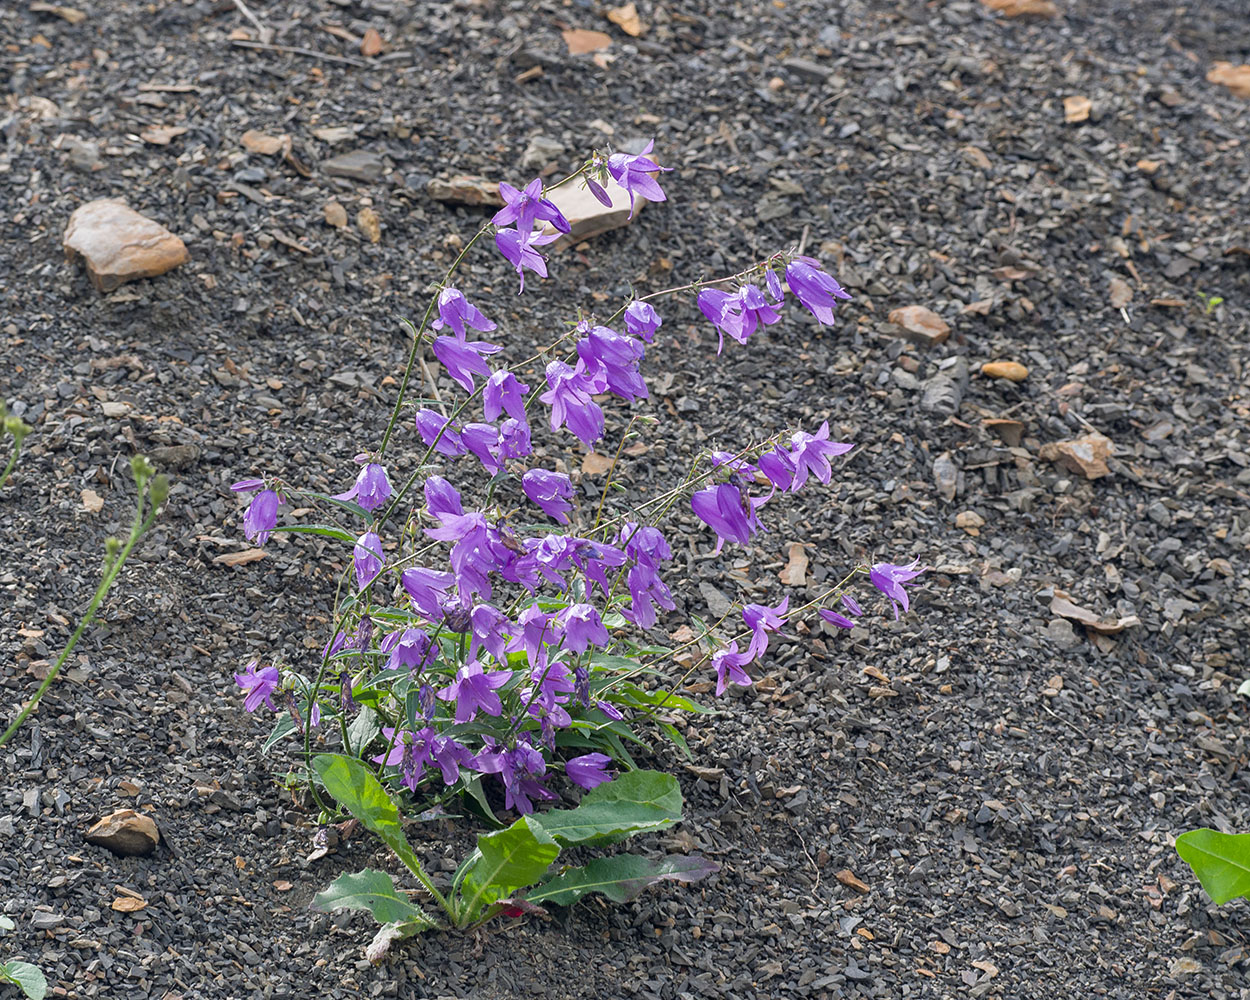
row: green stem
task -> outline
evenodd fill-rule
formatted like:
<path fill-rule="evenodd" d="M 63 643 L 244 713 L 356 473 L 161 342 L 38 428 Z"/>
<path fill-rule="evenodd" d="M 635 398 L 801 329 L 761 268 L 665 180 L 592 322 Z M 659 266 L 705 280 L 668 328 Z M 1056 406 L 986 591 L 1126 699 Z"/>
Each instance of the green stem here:
<path fill-rule="evenodd" d="M 135 517 L 128 540 L 113 561 L 109 564 L 86 612 L 55 663 L 32 698 L 24 706 L 17 717 L 0 738 L 0 747 L 8 742 L 34 710 L 42 697 L 55 680 L 86 629 L 91 625 L 100 607 L 120 572 L 128 556 L 139 539 L 154 522 L 156 515 L 155 509 L 145 520 L 143 515 L 144 495 L 141 491 Z"/>
<path fill-rule="evenodd" d="M 3 488 L 9 476 L 16 464 L 21 447 L 20 442 L 15 441 L 12 453 L 8 462 L 2 473 L 0 473 L 0 488 Z"/>

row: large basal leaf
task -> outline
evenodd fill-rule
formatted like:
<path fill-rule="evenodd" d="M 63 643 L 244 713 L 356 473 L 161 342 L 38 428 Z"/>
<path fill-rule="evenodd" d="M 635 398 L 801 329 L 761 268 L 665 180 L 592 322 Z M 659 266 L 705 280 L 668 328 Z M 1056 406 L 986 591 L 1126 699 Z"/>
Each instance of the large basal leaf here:
<path fill-rule="evenodd" d="M 389 874 L 371 868 L 354 873 L 343 873 L 313 899 L 312 907 L 328 913 L 338 909 L 367 910 L 379 924 L 419 924 L 418 930 L 435 926 L 435 922 L 422 910 L 397 892 Z"/>
<path fill-rule="evenodd" d="M 479 835 L 477 841 L 478 858 L 466 871 L 463 892 L 470 913 L 474 913 L 483 905 L 507 896 L 515 890 L 529 886 L 539 881 L 559 854 L 560 847 L 534 817 L 523 816 L 506 829 Z"/>
<path fill-rule="evenodd" d="M 679 821 L 682 813 L 682 798 L 679 784 L 672 775 L 649 770 L 636 770 L 624 773 L 614 780 L 596 787 L 584 795 L 579 806 L 571 810 L 554 810 L 541 815 L 542 827 L 561 845 L 614 843 L 636 834 L 664 829 Z"/>
<path fill-rule="evenodd" d="M 44 1000 L 47 992 L 47 981 L 41 970 L 33 964 L 18 960 L 10 960 L 0 965 L 0 983 L 7 982 L 19 987 L 30 1000 Z"/>
<path fill-rule="evenodd" d="M 1241 895 L 1250 898 L 1250 834 L 1225 834 L 1207 827 L 1186 832 L 1177 838 L 1175 844 L 1178 854 L 1192 869 L 1210 898 L 1219 906 Z"/>
<path fill-rule="evenodd" d="M 358 760 L 340 755 L 324 754 L 313 758 L 313 766 L 330 795 L 369 830 L 381 838 L 413 873 L 420 871 L 420 865 L 404 835 L 397 807 L 370 770 Z"/>
<path fill-rule="evenodd" d="M 600 893 L 615 902 L 622 903 L 634 898 L 648 886 L 667 879 L 691 883 L 719 871 L 719 864 L 697 856 L 673 855 L 659 861 L 635 855 L 624 854 L 611 857 L 597 858 L 582 867 L 566 869 L 525 896 L 527 902 L 568 906 L 589 893 Z"/>

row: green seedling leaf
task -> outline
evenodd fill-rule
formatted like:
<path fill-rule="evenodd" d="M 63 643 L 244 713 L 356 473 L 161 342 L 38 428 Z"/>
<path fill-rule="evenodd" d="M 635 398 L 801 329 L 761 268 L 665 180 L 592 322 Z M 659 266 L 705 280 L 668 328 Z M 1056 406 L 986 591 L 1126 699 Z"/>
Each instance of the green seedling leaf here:
<path fill-rule="evenodd" d="M 374 869 L 366 869 L 355 873 L 343 873 L 313 899 L 311 906 L 326 913 L 341 909 L 368 911 L 378 923 L 386 925 L 419 925 L 410 933 L 436 926 L 435 922 L 423 911 L 397 892 L 389 874 Z"/>
<path fill-rule="evenodd" d="M 352 543 L 356 541 L 356 537 L 341 529 L 332 526 L 315 524 L 293 524 L 291 525 L 279 525 L 272 529 L 273 533 L 283 532 L 301 534 L 312 534 Z"/>
<path fill-rule="evenodd" d="M 559 854 L 561 848 L 533 816 L 524 816 L 505 829 L 477 836 L 477 853 L 479 857 L 466 869 L 463 892 L 467 913 L 476 914 L 483 906 L 510 895 L 514 890 L 526 887 L 539 881 Z"/>
<path fill-rule="evenodd" d="M 1250 834 L 1225 834 L 1207 827 L 1186 832 L 1176 839 L 1175 845 L 1178 853 L 1194 872 L 1208 895 L 1218 906 L 1235 898 L 1243 896 L 1250 898 Z"/>
<path fill-rule="evenodd" d="M 671 880 L 692 883 L 718 871 L 719 864 L 698 856 L 673 855 L 661 860 L 655 860 L 636 855 L 624 854 L 596 859 L 581 867 L 567 868 L 527 895 L 526 900 L 529 904 L 541 903 L 568 906 L 589 893 L 599 893 L 617 903 L 627 902 L 641 893 L 645 888 L 660 881 Z"/>
<path fill-rule="evenodd" d="M 420 873 L 420 864 L 405 837 L 396 805 L 370 770 L 358 760 L 341 755 L 323 754 L 314 758 L 312 764 L 328 793 L 368 829 L 382 839 L 412 872 Z"/>
<path fill-rule="evenodd" d="M 598 786 L 584 795 L 579 806 L 571 810 L 552 810 L 541 816 L 542 828 L 562 846 L 616 843 L 636 834 L 661 830 L 681 820 L 682 798 L 679 783 L 672 775 L 654 771 L 636 770 L 621 775 L 613 781 Z"/>
<path fill-rule="evenodd" d="M 32 964 L 18 960 L 10 960 L 0 965 L 0 982 L 7 982 L 19 987 L 30 1000 L 44 1000 L 47 992 L 47 981 L 40 969 Z"/>

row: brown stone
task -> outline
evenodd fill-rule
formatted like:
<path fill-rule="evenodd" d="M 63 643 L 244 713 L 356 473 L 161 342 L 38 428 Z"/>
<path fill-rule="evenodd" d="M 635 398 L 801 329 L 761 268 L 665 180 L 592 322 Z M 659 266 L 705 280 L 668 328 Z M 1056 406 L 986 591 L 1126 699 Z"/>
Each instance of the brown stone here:
<path fill-rule="evenodd" d="M 498 184 L 480 176 L 458 175 L 448 179 L 434 178 L 427 183 L 427 194 L 433 199 L 438 201 L 476 205 L 503 206 L 504 202 L 498 191 Z"/>
<path fill-rule="evenodd" d="M 609 178 L 603 186 L 612 202 L 611 207 L 605 206 L 577 180 L 549 191 L 547 198 L 557 206 L 570 224 L 571 233 L 563 235 L 550 245 L 550 252 L 555 252 L 614 229 L 623 227 L 631 221 L 629 195 L 626 191 Z M 634 204 L 634 216 L 647 204 L 639 197 Z M 550 234 L 557 231 L 549 225 L 543 231 Z"/>
<path fill-rule="evenodd" d="M 63 238 L 63 246 L 71 257 L 75 252 L 84 258 L 90 280 L 100 292 L 109 292 L 130 280 L 159 276 L 190 259 L 185 245 L 180 238 L 155 222 L 139 214 L 120 201 L 101 199 L 80 206 L 71 216 Z"/>
<path fill-rule="evenodd" d="M 150 854 L 155 850 L 160 838 L 159 830 L 151 817 L 129 809 L 121 809 L 100 820 L 89 829 L 85 836 L 88 843 L 104 847 L 121 856 L 142 856 Z"/>
<path fill-rule="evenodd" d="M 1093 480 L 1110 474 L 1110 470 L 1106 462 L 1113 450 L 1112 442 L 1103 435 L 1095 432 L 1078 439 L 1044 445 L 1039 452 L 1040 457 L 1044 460 L 1053 462 L 1070 471 L 1087 479 Z"/>
<path fill-rule="evenodd" d="M 1250 64 L 1237 65 L 1224 61 L 1215 61 L 1206 78 L 1210 82 L 1220 84 L 1228 88 L 1233 94 L 1245 98 L 1250 98 Z"/>
<path fill-rule="evenodd" d="M 1003 361 L 985 363 L 981 369 L 982 375 L 991 378 L 1001 378 L 1016 382 L 1020 382 L 1026 379 L 1028 375 L 1028 369 L 1023 365 L 1017 362 Z"/>
<path fill-rule="evenodd" d="M 921 345 L 930 346 L 942 343 L 949 337 L 950 326 L 929 308 L 918 305 L 912 305 L 892 310 L 888 315 L 888 321 L 902 328 L 910 340 Z"/>
<path fill-rule="evenodd" d="M 1058 15 L 1058 9 L 1052 0 L 981 0 L 982 4 L 991 10 L 1002 13 L 1007 17 L 1030 17 L 1053 18 Z"/>

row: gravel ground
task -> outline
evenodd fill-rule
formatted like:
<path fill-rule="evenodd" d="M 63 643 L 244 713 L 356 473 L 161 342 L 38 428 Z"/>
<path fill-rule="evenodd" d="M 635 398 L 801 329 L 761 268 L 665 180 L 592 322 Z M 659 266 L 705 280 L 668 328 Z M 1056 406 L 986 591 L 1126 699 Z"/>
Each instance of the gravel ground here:
<path fill-rule="evenodd" d="M 1237 698 L 1250 622 L 1250 311 L 1250 102 L 1204 79 L 1212 61 L 1250 62 L 1243 0 L 1066 2 L 1055 20 L 1007 20 L 972 2 L 638 3 L 646 34 L 630 39 L 589 3 L 252 2 L 277 44 L 349 61 L 233 45 L 231 32 L 258 30 L 227 1 L 99 2 L 78 25 L 21 1 L 0 9 L 0 344 L 0 393 L 37 431 L 0 503 L 0 680 L 5 716 L 32 691 L 96 586 L 103 537 L 130 519 L 129 455 L 152 453 L 177 479 L 167 514 L 143 545 L 68 672 L 15 743 L 0 753 L 0 909 L 16 922 L 0 951 L 41 965 L 58 995 L 77 997 L 516 997 L 1250 997 L 1246 902 L 1213 908 L 1170 846 L 1174 835 L 1197 824 L 1249 831 L 1246 703 Z M 662 887 L 619 909 L 588 901 L 546 922 L 417 939 L 377 969 L 362 960 L 365 920 L 312 914 L 307 901 L 341 870 L 386 862 L 365 838 L 309 863 L 314 825 L 273 782 L 283 762 L 259 754 L 267 723 L 244 714 L 230 673 L 252 655 L 297 662 L 323 643 L 338 552 L 279 537 L 263 561 L 231 568 L 213 560 L 245 546 L 230 481 L 267 470 L 342 489 L 359 446 L 377 438 L 407 345 L 400 323 L 484 214 L 428 198 L 429 178 L 469 172 L 523 182 L 522 156 L 535 135 L 562 145 L 561 169 L 597 142 L 626 146 L 655 135 L 670 197 L 621 230 L 553 258 L 553 279 L 518 298 L 507 266 L 483 252 L 463 279 L 519 359 L 580 307 L 736 269 L 777 248 L 805 243 L 856 295 L 831 331 L 798 314 L 715 360 L 715 334 L 689 306 L 674 306 L 646 364 L 659 423 L 625 476 L 631 490 L 671 480 L 695 449 L 830 420 L 836 436 L 860 443 L 830 490 L 813 489 L 752 546 L 709 557 L 709 535 L 689 518 L 672 523 L 690 578 L 684 609 L 701 613 L 738 594 L 776 601 L 791 544 L 807 546 L 810 596 L 860 557 L 921 558 L 934 568 L 912 614 L 839 635 L 808 631 L 774 644 L 756 687 L 726 699 L 727 716 L 687 728 L 698 769 L 681 769 L 689 819 L 648 846 L 698 850 L 723 864 L 721 875 L 695 887 Z M 116 195 L 185 238 L 191 262 L 101 297 L 59 246 L 71 210 Z M 92 820 L 125 805 L 151 811 L 166 841 L 150 859 L 120 859 L 82 840 Z M 1108 476 L 1091 481 L 1042 457 L 1043 447 L 1093 430 L 1115 443 Z M 923 304 L 951 324 L 949 341 L 925 348 L 900 337 L 887 313 Z M 1098 615 L 1136 616 L 1140 624 L 1101 637 L 1050 609 L 1056 590 Z M 321 163 L 356 148 L 378 156 L 376 180 L 327 177 Z M 328 201 L 378 214 L 380 241 L 324 223 Z M 463 845 L 466 827 L 425 828 L 421 849 L 437 869 Z M 292 136 L 292 159 L 245 152 L 246 130 Z M 607 30 L 611 48 L 571 57 L 560 30 Z M 990 359 L 1024 363 L 1022 383 L 980 376 Z M 388 49 L 366 60 L 353 40 L 372 26 Z M 1065 124 L 1064 97 L 1088 97 L 1089 119 Z M 153 124 L 186 128 L 163 146 L 139 138 Z M 142 895 L 145 909 L 115 913 L 118 886 Z M 609 442 L 624 428 L 624 406 L 610 406 Z M 83 509 L 86 488 L 105 499 L 99 514 Z"/>

